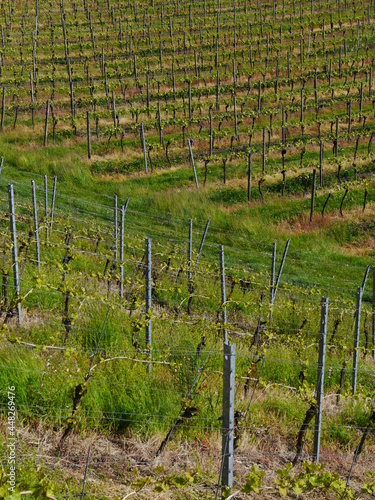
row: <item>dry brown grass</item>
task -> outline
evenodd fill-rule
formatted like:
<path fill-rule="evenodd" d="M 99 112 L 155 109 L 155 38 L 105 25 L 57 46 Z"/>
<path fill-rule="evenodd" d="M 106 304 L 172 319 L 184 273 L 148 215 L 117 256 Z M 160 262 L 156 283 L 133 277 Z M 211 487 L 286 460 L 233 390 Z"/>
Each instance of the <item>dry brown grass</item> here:
<path fill-rule="evenodd" d="M 315 213 L 312 221 L 310 223 L 310 213 L 302 214 L 298 217 L 288 220 L 284 220 L 277 225 L 279 232 L 291 235 L 296 235 L 323 231 L 337 224 L 350 223 L 357 225 L 364 225 L 368 222 L 374 220 L 375 210 L 375 204 L 371 202 L 367 204 L 365 213 L 361 206 L 356 206 L 349 209 L 344 208 L 342 217 L 339 211 L 331 212 L 326 213 L 323 219 L 320 213 Z M 344 245 L 340 247 L 339 251 L 348 255 L 352 255 L 361 256 L 373 254 L 375 247 L 375 238 L 370 234 L 362 236 L 359 246 L 358 242 Z"/>
<path fill-rule="evenodd" d="M 61 436 L 61 431 L 50 427 L 42 421 L 30 422 L 19 420 L 17 426 L 19 450 L 22 450 L 22 460 L 30 455 L 38 466 L 42 465 L 51 471 L 58 470 L 67 481 L 74 482 L 80 490 L 84 473 L 88 448 L 91 446 L 90 465 L 85 491 L 112 498 L 121 499 L 131 494 L 131 498 L 144 499 L 156 498 L 173 499 L 181 498 L 192 499 L 213 498 L 221 462 L 221 436 L 217 434 L 205 435 L 199 440 L 188 441 L 182 440 L 170 442 L 161 458 L 156 456 L 156 451 L 165 435 L 156 431 L 150 439 L 142 439 L 130 432 L 102 435 L 91 431 L 72 435 L 69 439 L 66 452 L 62 455 L 57 454 L 58 443 Z M 240 447 L 235 451 L 234 470 L 236 498 L 280 498 L 272 482 L 276 477 L 276 470 L 292 460 L 294 455 L 295 439 L 282 437 L 277 427 L 258 429 L 255 436 L 245 430 Z M 160 493 L 155 492 L 153 484 L 146 485 L 138 492 L 131 486 L 138 477 L 162 478 L 155 473 L 155 468 L 163 465 L 166 475 L 180 475 L 187 471 L 196 476 L 198 480 L 187 488 Z M 323 442 L 321 450 L 321 459 L 329 470 L 338 473 L 344 478 L 350 469 L 352 454 L 344 454 L 326 447 Z M 266 471 L 264 487 L 259 495 L 246 495 L 239 492 L 246 475 L 253 464 L 258 464 L 260 468 Z M 358 489 L 365 479 L 364 472 L 372 469 L 371 455 L 363 455 L 354 468 L 351 485 Z M 337 406 L 330 402 L 330 398 L 325 398 L 325 411 L 332 415 L 339 410 Z M 298 497 L 301 498 L 336 498 L 320 492 Z M 0 422 L 0 431 L 4 436 L 6 432 L 6 423 L 3 418 Z"/>

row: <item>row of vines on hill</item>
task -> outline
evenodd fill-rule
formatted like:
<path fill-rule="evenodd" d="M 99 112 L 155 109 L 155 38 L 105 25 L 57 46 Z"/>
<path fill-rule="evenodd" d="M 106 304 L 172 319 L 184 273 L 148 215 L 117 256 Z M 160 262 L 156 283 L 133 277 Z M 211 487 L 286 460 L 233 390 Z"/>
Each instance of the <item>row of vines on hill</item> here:
<path fill-rule="evenodd" d="M 30 137 L 40 137 L 46 146 L 51 132 L 53 141 L 64 143 L 73 133 L 79 142 L 90 136 L 97 136 L 91 143 L 94 170 L 127 171 L 142 169 L 144 160 L 140 136 L 142 122 L 145 133 L 145 156 L 151 169 L 166 165 L 182 165 L 188 160 L 187 137 L 194 139 L 194 151 L 205 167 L 205 178 L 255 177 L 260 198 L 263 182 L 283 194 L 304 191 L 311 181 L 311 168 L 320 168 L 320 186 L 331 188 L 339 184 L 369 177 L 372 171 L 373 111 L 374 104 L 372 83 L 373 63 L 370 49 L 374 39 L 373 2 L 359 6 L 349 2 L 313 2 L 309 6 L 294 2 L 256 4 L 247 0 L 242 2 L 167 3 L 155 2 L 135 5 L 117 2 L 63 2 L 58 6 L 48 2 L 25 3 L 21 9 L 1 5 L 2 46 L 0 83 L 3 87 L 2 128 L 8 134 L 21 123 L 30 128 Z M 121 148 L 127 155 L 119 160 L 112 153 Z M 304 172 L 295 180 L 295 173 L 302 167 L 308 167 L 310 172 Z M 108 153 L 109 161 L 100 160 Z M 253 172 L 247 164 L 253 161 Z"/>

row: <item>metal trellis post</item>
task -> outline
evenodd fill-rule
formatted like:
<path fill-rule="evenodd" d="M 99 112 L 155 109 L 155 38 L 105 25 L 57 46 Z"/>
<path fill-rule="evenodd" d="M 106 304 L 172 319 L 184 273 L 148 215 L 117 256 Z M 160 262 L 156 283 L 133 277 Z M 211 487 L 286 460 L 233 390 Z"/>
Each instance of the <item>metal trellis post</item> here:
<path fill-rule="evenodd" d="M 46 241 L 48 238 L 48 189 L 47 176 L 48 175 L 44 174 L 44 209 L 45 215 L 46 235 Z"/>
<path fill-rule="evenodd" d="M 194 173 L 195 181 L 197 189 L 199 189 L 199 186 L 197 176 L 196 169 L 194 161 L 193 153 L 192 148 L 192 143 L 191 139 L 188 139 L 188 142 L 191 159 Z"/>
<path fill-rule="evenodd" d="M 317 386 L 316 392 L 317 394 L 317 413 L 315 418 L 314 441 L 313 458 L 315 462 L 319 463 L 320 443 L 323 404 L 324 382 L 325 357 L 328 315 L 328 306 L 329 300 L 323 296 L 321 304 L 321 317 L 320 328 L 319 351 L 318 365 Z"/>
<path fill-rule="evenodd" d="M 189 267 L 188 272 L 188 279 L 190 283 L 192 276 L 191 268 L 192 268 L 192 224 L 193 224 L 192 219 L 189 219 L 189 235 L 188 254 L 188 263 Z"/>
<path fill-rule="evenodd" d="M 85 487 L 87 476 L 89 464 L 90 457 L 91 445 L 89 446 L 88 453 L 86 463 L 85 472 L 84 476 L 82 490 L 80 499 L 83 500 L 85 495 Z"/>
<path fill-rule="evenodd" d="M 226 323 L 227 325 L 227 314 L 226 301 L 225 278 L 225 274 L 224 251 L 224 247 L 220 244 L 220 270 L 221 288 L 221 292 L 222 314 L 222 318 L 224 338 L 224 342 L 228 342 L 228 337 Z"/>
<path fill-rule="evenodd" d="M 124 292 L 123 281 L 124 278 L 123 273 L 124 249 L 124 223 L 125 215 L 128 205 L 129 201 L 128 197 L 124 206 L 121 206 L 120 215 L 120 287 L 119 292 L 120 298 L 123 298 L 123 290 Z"/>
<path fill-rule="evenodd" d="M 38 223 L 37 210 L 36 195 L 35 188 L 35 184 L 34 180 L 31 180 L 32 194 L 33 215 L 34 225 L 35 240 L 36 248 L 36 254 L 38 270 L 40 273 L 40 253 L 39 240 Z"/>
<path fill-rule="evenodd" d="M 118 209 L 118 204 L 117 195 L 114 195 L 114 259 L 116 263 L 118 259 Z"/>
<path fill-rule="evenodd" d="M 372 307 L 373 311 L 372 312 L 372 341 L 373 345 L 372 354 L 373 361 L 375 361 L 375 265 L 373 268 L 373 288 Z"/>
<path fill-rule="evenodd" d="M 234 408 L 235 386 L 235 360 L 236 346 L 235 344 L 231 345 L 225 341 L 224 346 L 223 382 L 223 418 L 222 441 L 222 487 L 231 489 L 233 485 L 233 463 L 234 441 Z"/>
<path fill-rule="evenodd" d="M 195 277 L 196 273 L 198 264 L 200 259 L 204 244 L 207 234 L 210 223 L 210 218 L 208 218 L 204 232 L 201 242 L 197 258 L 195 265 L 193 276 L 193 280 Z"/>
<path fill-rule="evenodd" d="M 286 258 L 290 243 L 290 240 L 288 239 L 285 247 L 284 252 L 280 266 L 276 281 L 274 289 L 273 300 L 273 304 L 275 299 L 278 287 L 283 269 L 285 262 Z"/>
<path fill-rule="evenodd" d="M 272 252 L 271 272 L 270 293 L 270 302 L 271 306 L 269 315 L 270 321 L 272 318 L 272 308 L 274 296 L 275 276 L 276 256 L 276 252 L 277 246 L 276 242 L 273 243 Z"/>
<path fill-rule="evenodd" d="M 354 344 L 353 358 L 352 381 L 352 395 L 356 394 L 357 377 L 358 361 L 358 355 L 359 339 L 360 331 L 361 309 L 361 304 L 362 300 L 363 288 L 358 286 L 357 292 L 357 296 L 355 318 Z"/>
<path fill-rule="evenodd" d="M 151 314 L 152 300 L 152 276 L 151 253 L 151 238 L 146 238 L 145 250 L 146 258 L 146 321 L 147 319 L 146 328 L 146 347 L 149 351 L 149 357 L 151 361 L 152 331 L 152 324 L 150 314 Z M 151 375 L 152 365 L 150 362 L 148 366 L 149 375 Z"/>
<path fill-rule="evenodd" d="M 54 176 L 54 181 L 52 199 L 51 205 L 50 224 L 50 235 L 52 232 L 53 219 L 55 203 L 56 194 L 57 176 Z"/>
<path fill-rule="evenodd" d="M 10 215 L 10 228 L 13 246 L 12 251 L 13 262 L 13 266 L 14 284 L 15 296 L 17 300 L 17 310 L 19 325 L 22 322 L 21 313 L 20 293 L 19 276 L 18 260 L 17 241 L 14 200 L 14 194 L 13 185 L 9 183 L 8 188 L 9 207 Z"/>

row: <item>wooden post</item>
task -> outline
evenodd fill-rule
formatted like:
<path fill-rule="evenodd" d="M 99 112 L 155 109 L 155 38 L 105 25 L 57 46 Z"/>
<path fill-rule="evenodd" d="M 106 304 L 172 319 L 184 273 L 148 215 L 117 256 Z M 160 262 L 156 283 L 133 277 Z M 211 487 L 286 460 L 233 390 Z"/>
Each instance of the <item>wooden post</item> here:
<path fill-rule="evenodd" d="M 310 219 L 310 223 L 311 223 L 313 219 L 314 209 L 315 194 L 316 188 L 316 169 L 313 169 L 313 176 L 312 187 L 311 200 Z"/>
<path fill-rule="evenodd" d="M 161 112 L 160 105 L 160 101 L 158 101 L 158 120 L 159 134 L 160 144 L 163 148 L 164 147 L 163 134 L 162 129 Z"/>
<path fill-rule="evenodd" d="M 249 153 L 248 158 L 248 180 L 247 193 L 247 197 L 249 203 L 251 200 L 251 183 L 252 165 L 252 153 Z"/>
<path fill-rule="evenodd" d="M 145 171 L 146 175 L 148 173 L 147 160 L 146 149 L 145 140 L 144 125 L 142 121 L 141 126 L 141 140 L 143 149 L 144 161 L 145 167 Z"/>
<path fill-rule="evenodd" d="M 136 55 L 135 53 L 133 57 L 134 69 L 134 76 L 136 83 L 138 80 L 137 68 L 136 59 Z"/>
<path fill-rule="evenodd" d="M 262 173 L 265 174 L 266 160 L 266 156 L 265 139 L 265 129 L 263 126 L 262 148 Z"/>
<path fill-rule="evenodd" d="M 88 159 L 91 159 L 91 143 L 90 126 L 90 113 L 91 112 L 87 111 L 87 141 L 88 155 Z"/>
<path fill-rule="evenodd" d="M 112 113 L 113 117 L 114 127 L 116 130 L 116 124 L 117 126 L 116 119 L 116 113 L 115 98 L 114 91 L 112 91 Z"/>
<path fill-rule="evenodd" d="M 34 128 L 34 94 L 33 81 L 33 77 L 31 72 L 30 74 L 30 89 L 31 99 L 32 117 L 32 125 Z"/>
<path fill-rule="evenodd" d="M 210 122 L 210 156 L 212 156 L 213 152 L 213 125 L 212 112 L 211 107 L 209 112 Z"/>
<path fill-rule="evenodd" d="M 320 187 L 323 187 L 324 185 L 323 168 L 324 150 L 324 145 L 322 141 L 320 141 Z"/>
<path fill-rule="evenodd" d="M 261 110 L 261 82 L 259 79 L 258 94 L 258 112 L 262 111 Z"/>
<path fill-rule="evenodd" d="M 149 117 L 150 109 L 150 99 L 149 82 L 149 74 L 147 71 L 146 78 L 146 92 L 147 110 L 148 115 Z"/>
<path fill-rule="evenodd" d="M 219 75 L 219 71 L 217 71 L 216 86 L 216 110 L 218 111 L 220 109 L 219 102 L 219 88 L 220 82 Z"/>
<path fill-rule="evenodd" d="M 237 95 L 233 94 L 234 104 L 234 110 L 235 128 L 235 135 L 237 139 L 238 137 L 238 124 L 237 117 L 236 100 L 236 96 Z"/>
<path fill-rule="evenodd" d="M 192 105 L 191 100 L 192 102 L 191 91 L 191 83 L 189 80 L 188 85 L 188 101 L 189 117 L 189 121 L 191 124 L 192 114 Z"/>
<path fill-rule="evenodd" d="M 348 135 L 350 135 L 351 131 L 351 123 L 352 119 L 351 115 L 352 105 L 351 98 L 348 103 Z"/>
<path fill-rule="evenodd" d="M 44 147 L 48 146 L 47 145 L 48 133 L 48 126 L 49 112 L 50 104 L 49 100 L 47 100 L 46 105 L 46 113 L 45 122 L 44 139 Z"/>
<path fill-rule="evenodd" d="M 172 63 L 172 76 L 173 94 L 174 100 L 176 100 L 176 91 L 175 74 L 175 65 L 174 56 L 173 54 Z"/>
<path fill-rule="evenodd" d="M 2 109 L 1 120 L 1 124 L 0 128 L 2 132 L 4 129 L 5 110 L 5 88 L 3 85 L 2 102 Z"/>
<path fill-rule="evenodd" d="M 372 67 L 370 68 L 369 77 L 369 88 L 368 95 L 370 99 L 372 95 Z"/>

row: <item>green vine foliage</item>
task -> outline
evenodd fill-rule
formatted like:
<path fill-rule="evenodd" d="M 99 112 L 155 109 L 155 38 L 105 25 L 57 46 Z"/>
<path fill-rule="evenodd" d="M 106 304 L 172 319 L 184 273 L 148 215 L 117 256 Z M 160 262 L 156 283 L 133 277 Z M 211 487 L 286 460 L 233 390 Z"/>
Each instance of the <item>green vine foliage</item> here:
<path fill-rule="evenodd" d="M 151 486 L 155 492 L 160 493 L 165 492 L 171 489 L 182 489 L 191 486 L 194 482 L 194 476 L 187 471 L 180 475 L 166 475 L 165 471 L 163 466 L 159 466 L 154 469 L 154 477 L 138 477 L 131 485 L 133 489 L 137 491 L 141 491 L 145 486 Z M 134 472 L 137 474 L 137 471 Z"/>
<path fill-rule="evenodd" d="M 43 470 L 39 468 L 28 477 L 27 481 L 17 482 L 14 488 L 10 488 L 9 477 L 3 468 L 0 471 L 0 500 L 20 500 L 24 498 L 43 499 L 56 500 L 54 493 L 53 486 L 50 480 L 46 476 Z"/>
<path fill-rule="evenodd" d="M 296 474 L 292 464 L 289 463 L 282 469 L 277 470 L 278 479 L 275 480 L 275 484 L 281 497 L 286 499 L 293 492 L 298 496 L 305 493 L 320 489 L 323 492 L 331 491 L 337 494 L 337 498 L 341 498 L 345 491 L 345 497 L 349 500 L 354 498 L 351 488 L 346 487 L 346 482 L 339 478 L 338 473 L 324 472 L 325 464 L 310 463 L 306 461 L 302 462 L 303 471 L 298 474 Z"/>
<path fill-rule="evenodd" d="M 251 469 L 250 473 L 246 476 L 246 484 L 242 487 L 242 491 L 245 493 L 250 493 L 252 492 L 259 493 L 259 491 L 262 486 L 263 479 L 265 475 L 265 471 L 260 470 L 256 464 L 254 464 Z"/>

